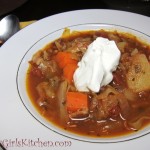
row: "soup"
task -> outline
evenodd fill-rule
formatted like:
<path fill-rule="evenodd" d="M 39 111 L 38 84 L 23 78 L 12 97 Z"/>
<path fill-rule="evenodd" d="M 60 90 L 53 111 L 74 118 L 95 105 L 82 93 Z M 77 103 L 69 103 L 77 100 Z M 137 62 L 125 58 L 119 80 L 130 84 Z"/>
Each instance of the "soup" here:
<path fill-rule="evenodd" d="M 128 33 L 122 33 L 117 31 L 99 30 L 84 31 L 80 32 L 76 31 L 71 33 L 67 28 L 61 37 L 50 43 L 34 54 L 31 61 L 29 61 L 29 68 L 26 77 L 27 91 L 33 104 L 41 115 L 52 123 L 67 131 L 86 136 L 93 137 L 111 137 L 133 133 L 143 128 L 150 123 L 150 66 L 149 62 L 150 56 L 150 46 L 140 41 L 134 36 Z M 116 44 L 121 53 L 119 64 L 113 74 L 113 79 L 107 86 L 102 86 L 98 93 L 90 91 L 86 92 L 82 92 L 78 91 L 74 84 L 73 75 L 78 66 L 78 62 L 82 59 L 88 47 L 97 37 L 103 37 L 115 41 Z"/>

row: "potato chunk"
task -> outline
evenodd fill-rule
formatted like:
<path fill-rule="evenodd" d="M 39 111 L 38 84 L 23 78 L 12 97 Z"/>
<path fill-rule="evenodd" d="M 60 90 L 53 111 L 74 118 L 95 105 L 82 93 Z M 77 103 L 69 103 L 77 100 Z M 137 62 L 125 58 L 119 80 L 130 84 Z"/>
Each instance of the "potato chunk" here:
<path fill-rule="evenodd" d="M 150 65 L 145 55 L 143 54 L 137 54 L 133 56 L 132 60 L 131 65 L 128 72 L 126 78 L 127 76 L 127 81 L 128 87 L 134 91 L 135 92 L 141 92 L 139 91 L 149 90 L 150 88 Z"/>

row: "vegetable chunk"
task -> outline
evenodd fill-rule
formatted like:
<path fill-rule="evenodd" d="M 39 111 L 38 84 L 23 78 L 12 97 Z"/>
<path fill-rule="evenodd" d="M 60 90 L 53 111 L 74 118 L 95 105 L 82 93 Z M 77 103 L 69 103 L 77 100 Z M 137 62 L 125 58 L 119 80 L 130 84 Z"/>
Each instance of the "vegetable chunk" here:
<path fill-rule="evenodd" d="M 69 64 L 64 67 L 63 72 L 64 77 L 66 78 L 69 83 L 71 83 L 73 80 L 73 75 L 75 71 L 77 68 L 77 63 L 73 63 L 75 64 Z"/>
<path fill-rule="evenodd" d="M 58 53 L 55 57 L 56 62 L 57 62 L 59 67 L 62 69 L 63 69 L 63 75 L 68 82 L 71 83 L 73 79 L 73 75 L 77 67 L 77 62 L 76 60 L 72 58 L 72 53 L 66 52 L 58 52 Z"/>
<path fill-rule="evenodd" d="M 58 52 L 58 54 L 57 54 L 55 59 L 61 69 L 63 69 L 67 64 L 71 64 L 74 63 L 72 64 L 76 63 L 76 60 L 72 59 L 72 54 L 67 52 Z"/>
<path fill-rule="evenodd" d="M 128 87 L 134 91 L 134 92 L 138 92 L 146 90 L 149 90 L 150 88 L 150 65 L 145 55 L 143 54 L 138 54 L 134 55 L 132 60 L 131 67 L 130 67 L 126 77 L 127 77 L 127 81 Z"/>
<path fill-rule="evenodd" d="M 88 109 L 88 99 L 87 94 L 86 94 L 79 92 L 68 92 L 67 95 L 67 110 L 72 112 L 83 109 Z"/>

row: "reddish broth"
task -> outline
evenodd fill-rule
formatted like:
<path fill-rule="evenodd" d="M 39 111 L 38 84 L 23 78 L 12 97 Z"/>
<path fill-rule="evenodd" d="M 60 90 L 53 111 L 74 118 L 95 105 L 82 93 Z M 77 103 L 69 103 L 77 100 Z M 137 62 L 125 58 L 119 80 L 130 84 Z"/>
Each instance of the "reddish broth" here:
<path fill-rule="evenodd" d="M 141 129 L 150 123 L 150 86 L 148 82 L 146 86 L 142 81 L 142 74 L 145 82 L 147 82 L 150 78 L 147 77 L 149 73 L 143 66 L 148 63 L 147 69 L 150 67 L 149 61 L 150 57 L 150 46 L 140 41 L 135 36 L 125 33 L 114 31 L 97 30 L 99 31 L 94 31 L 78 32 L 58 39 L 50 43 L 41 50 L 37 52 L 29 63 L 30 64 L 26 78 L 27 91 L 32 102 L 41 115 L 54 124 L 65 130 L 81 135 L 96 137 L 109 137 L 127 134 Z M 88 92 L 88 109 L 72 112 L 68 112 L 66 106 L 66 93 L 70 91 L 73 92 L 77 92 L 73 82 L 69 83 L 63 75 L 63 71 L 55 60 L 56 55 L 60 52 L 67 52 L 72 54 L 72 60 L 80 61 L 88 46 L 97 37 L 104 37 L 115 41 L 121 52 L 121 56 L 119 65 L 116 71 L 113 72 L 113 81 L 108 85 L 101 88 L 100 92 L 96 93 Z M 133 78 L 130 81 L 129 78 Z"/>

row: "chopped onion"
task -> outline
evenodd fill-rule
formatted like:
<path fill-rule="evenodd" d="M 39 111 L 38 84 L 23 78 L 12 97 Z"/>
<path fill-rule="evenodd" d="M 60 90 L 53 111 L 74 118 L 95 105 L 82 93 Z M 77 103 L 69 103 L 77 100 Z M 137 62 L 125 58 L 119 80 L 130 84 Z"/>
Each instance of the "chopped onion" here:
<path fill-rule="evenodd" d="M 59 110 L 60 118 L 63 124 L 67 122 L 68 118 L 67 110 L 66 107 L 65 103 L 66 99 L 66 94 L 68 87 L 68 83 L 65 79 L 65 81 L 61 82 L 59 87 L 58 90 L 57 96 L 58 98 L 58 102 Z"/>

